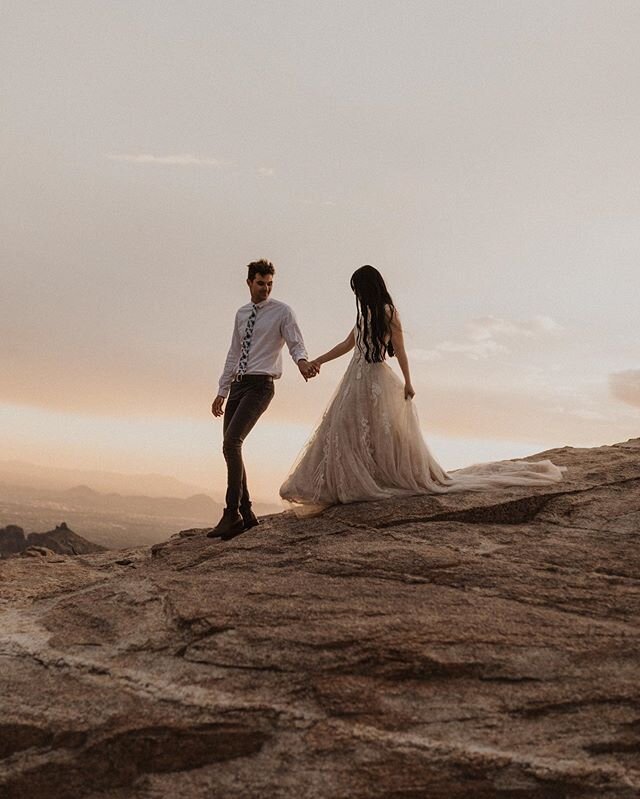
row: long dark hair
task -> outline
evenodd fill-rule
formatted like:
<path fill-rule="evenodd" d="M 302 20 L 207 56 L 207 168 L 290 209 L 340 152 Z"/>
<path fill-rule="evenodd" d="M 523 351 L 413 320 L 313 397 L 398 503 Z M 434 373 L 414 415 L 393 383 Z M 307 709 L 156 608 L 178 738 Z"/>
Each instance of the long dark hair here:
<path fill-rule="evenodd" d="M 389 333 L 389 324 L 395 312 L 395 307 L 380 272 L 371 265 L 364 265 L 355 271 L 351 277 L 350 284 L 356 296 L 357 316 L 357 330 L 358 344 L 363 351 L 367 362 L 379 362 L 384 361 L 387 355 L 393 357 L 394 353 L 391 339 L 385 345 L 385 339 Z M 391 316 L 388 321 L 386 307 L 390 308 Z"/>

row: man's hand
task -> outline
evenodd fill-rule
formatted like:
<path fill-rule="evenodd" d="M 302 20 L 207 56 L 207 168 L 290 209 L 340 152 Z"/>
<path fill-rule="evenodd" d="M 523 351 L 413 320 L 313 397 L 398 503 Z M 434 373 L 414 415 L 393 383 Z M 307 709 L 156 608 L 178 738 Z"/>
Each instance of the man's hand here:
<path fill-rule="evenodd" d="M 314 364 L 310 363 L 305 359 L 302 359 L 297 362 L 297 364 L 300 372 L 306 381 L 314 377 L 318 374 L 319 370 Z"/>
<path fill-rule="evenodd" d="M 223 406 L 225 398 L 219 395 L 213 401 L 211 410 L 213 415 L 216 417 L 219 417 L 223 415 Z"/>

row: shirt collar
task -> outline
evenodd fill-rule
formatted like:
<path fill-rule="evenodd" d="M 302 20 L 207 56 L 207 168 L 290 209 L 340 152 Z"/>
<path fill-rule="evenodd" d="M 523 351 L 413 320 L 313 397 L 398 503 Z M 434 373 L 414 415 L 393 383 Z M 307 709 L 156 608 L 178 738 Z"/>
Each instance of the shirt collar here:
<path fill-rule="evenodd" d="M 268 298 L 265 300 L 255 304 L 256 308 L 260 309 L 262 308 L 269 302 L 270 298 Z M 255 303 L 249 303 L 252 305 Z"/>

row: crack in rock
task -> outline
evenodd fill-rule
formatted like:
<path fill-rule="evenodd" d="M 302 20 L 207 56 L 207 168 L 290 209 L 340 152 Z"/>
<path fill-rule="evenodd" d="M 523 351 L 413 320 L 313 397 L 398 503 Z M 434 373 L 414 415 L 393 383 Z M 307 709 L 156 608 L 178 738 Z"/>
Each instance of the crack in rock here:
<path fill-rule="evenodd" d="M 257 754 L 271 735 L 265 730 L 244 725 L 218 722 L 195 725 L 189 727 L 159 726 L 133 728 L 101 737 L 86 747 L 74 752 L 74 758 L 53 763 L 46 762 L 8 778 L 2 785 L 2 799 L 76 799 L 91 790 L 95 791 L 131 786 L 142 774 L 176 772 L 199 768 L 206 765 Z"/>

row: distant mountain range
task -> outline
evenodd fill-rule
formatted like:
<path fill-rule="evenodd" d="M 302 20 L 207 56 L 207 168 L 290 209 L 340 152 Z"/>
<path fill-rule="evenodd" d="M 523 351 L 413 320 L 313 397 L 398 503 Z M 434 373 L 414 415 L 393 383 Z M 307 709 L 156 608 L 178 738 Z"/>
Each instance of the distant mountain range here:
<path fill-rule="evenodd" d="M 0 461 L 0 483 L 16 486 L 26 486 L 39 489 L 64 490 L 80 485 L 87 485 L 97 492 L 145 495 L 151 497 L 176 497 L 185 498 L 202 492 L 202 487 L 184 482 L 170 476 L 159 474 L 125 474 L 106 471 L 73 469 L 44 466 L 18 460 Z"/>
<path fill-rule="evenodd" d="M 117 492 L 103 493 L 84 483 L 62 489 L 42 488 L 0 482 L 0 526 L 12 525 L 30 531 L 54 528 L 62 518 L 75 530 L 88 539 L 106 547 L 114 549 L 158 543 L 181 529 L 213 526 L 222 515 L 223 505 L 204 493 L 196 493 L 186 497 L 156 496 Z M 278 513 L 283 509 L 276 505 L 256 503 L 254 507 L 257 516 Z"/>
<path fill-rule="evenodd" d="M 85 539 L 69 529 L 67 523 L 63 522 L 53 530 L 42 533 L 33 532 L 25 536 L 24 530 L 15 524 L 0 529 L 0 557 L 8 557 L 22 553 L 29 547 L 34 546 L 45 547 L 59 554 L 72 555 L 79 555 L 104 551 L 105 547 L 100 546 Z"/>
<path fill-rule="evenodd" d="M 90 507 L 95 510 L 115 511 L 119 513 L 148 514 L 164 516 L 187 517 L 202 519 L 209 519 L 221 512 L 222 505 L 216 502 L 209 496 L 203 493 L 195 494 L 186 498 L 172 497 L 153 497 L 141 495 L 123 495 L 119 493 L 101 493 L 85 485 L 79 485 L 63 491 L 59 492 L 60 496 L 72 501 L 78 506 Z"/>

